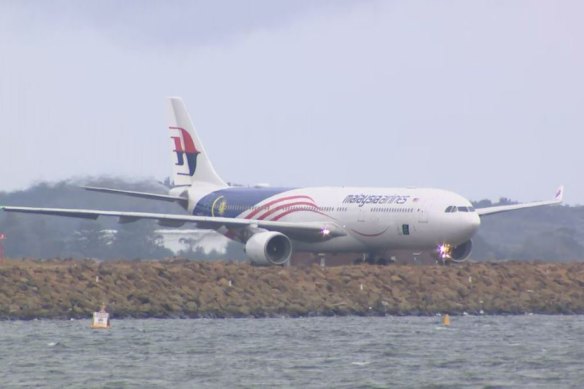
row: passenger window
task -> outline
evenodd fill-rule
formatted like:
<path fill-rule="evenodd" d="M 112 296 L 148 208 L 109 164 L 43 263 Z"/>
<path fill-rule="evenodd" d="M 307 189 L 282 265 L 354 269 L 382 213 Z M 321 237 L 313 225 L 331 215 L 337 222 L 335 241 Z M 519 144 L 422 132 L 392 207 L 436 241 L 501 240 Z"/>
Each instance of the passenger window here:
<path fill-rule="evenodd" d="M 402 227 L 402 231 L 403 235 L 409 235 L 409 225 L 407 224 L 403 224 Z"/>

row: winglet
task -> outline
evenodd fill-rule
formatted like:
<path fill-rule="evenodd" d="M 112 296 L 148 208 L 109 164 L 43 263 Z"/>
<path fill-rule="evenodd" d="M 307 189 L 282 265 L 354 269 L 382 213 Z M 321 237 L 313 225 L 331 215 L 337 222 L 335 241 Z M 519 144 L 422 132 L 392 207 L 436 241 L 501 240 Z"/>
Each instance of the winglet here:
<path fill-rule="evenodd" d="M 564 191 L 564 187 L 562 184 L 557 190 L 554 199 L 559 202 L 561 202 L 563 201 Z"/>

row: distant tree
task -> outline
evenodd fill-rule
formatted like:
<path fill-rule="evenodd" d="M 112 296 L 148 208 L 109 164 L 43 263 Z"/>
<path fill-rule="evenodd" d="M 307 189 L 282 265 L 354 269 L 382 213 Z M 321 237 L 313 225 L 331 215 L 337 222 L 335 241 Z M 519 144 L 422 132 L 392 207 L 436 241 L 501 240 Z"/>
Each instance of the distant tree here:
<path fill-rule="evenodd" d="M 62 232 L 58 229 L 54 227 L 50 221 L 54 219 L 54 217 L 49 217 L 39 216 L 37 222 L 32 224 L 30 227 L 33 238 L 36 242 L 36 252 L 33 253 L 35 257 L 42 258 L 52 258 L 61 256 L 64 252 L 66 245 L 66 241 Z"/>
<path fill-rule="evenodd" d="M 161 245 L 161 237 L 155 234 L 155 226 L 152 221 L 144 220 L 134 222 L 121 224 L 114 238 L 111 248 L 111 254 L 115 257 L 129 259 L 158 259 L 173 256 L 173 252 L 167 249 Z"/>
<path fill-rule="evenodd" d="M 11 258 L 33 256 L 31 250 L 36 244 L 33 237 L 25 224 L 24 224 L 19 214 L 8 213 L 3 215 L 0 225 L 0 232 L 4 233 L 6 237 L 6 240 L 4 240 L 5 256 Z"/>
<path fill-rule="evenodd" d="M 484 199 L 477 202 L 473 202 L 473 206 L 476 208 L 482 208 L 492 206 L 492 202 L 491 201 L 487 199 Z"/>
<path fill-rule="evenodd" d="M 472 239 L 473 247 L 472 245 L 471 260 L 494 260 L 501 259 L 501 254 L 495 245 L 487 243 L 484 238 L 479 235 Z"/>
<path fill-rule="evenodd" d="M 522 246 L 513 254 L 516 259 L 531 260 L 544 260 L 548 261 L 567 260 L 584 260 L 584 246 L 578 242 L 576 231 L 569 228 L 559 228 L 552 231 L 537 234 L 526 239 Z"/>
<path fill-rule="evenodd" d="M 197 244 L 200 240 L 192 237 L 188 237 L 184 236 L 184 237 L 179 238 L 179 243 L 180 243 L 185 246 L 186 246 L 186 249 L 180 250 L 180 255 L 188 257 L 191 257 L 194 252 L 195 252 Z"/>
<path fill-rule="evenodd" d="M 224 252 L 220 252 L 214 249 L 209 252 L 207 252 L 203 246 L 197 245 L 201 242 L 199 239 L 188 237 L 179 238 L 179 242 L 186 245 L 186 249 L 181 250 L 178 254 L 183 257 L 195 260 L 242 260 L 246 258 L 242 244 L 231 240 L 228 241 Z"/>
<path fill-rule="evenodd" d="M 96 221 L 82 221 L 78 226 L 77 230 L 73 232 L 73 234 L 69 242 L 68 248 L 72 256 L 76 257 L 80 256 L 92 258 L 106 259 L 111 257 L 111 241 L 105 232 L 102 224 Z"/>
<path fill-rule="evenodd" d="M 495 205 L 504 205 L 517 204 L 517 202 L 505 197 L 501 197 L 499 200 Z"/>
<path fill-rule="evenodd" d="M 246 260 L 247 258 L 246 254 L 245 253 L 243 244 L 240 243 L 235 241 L 229 241 L 226 248 L 226 252 L 224 256 L 226 260 Z"/>
<path fill-rule="evenodd" d="M 180 243 L 186 246 L 186 249 L 180 250 L 178 254 L 182 257 L 194 260 L 206 260 L 221 259 L 224 255 L 214 250 L 207 252 L 204 247 L 200 245 L 201 241 L 200 239 L 186 236 L 179 239 L 179 243 Z"/>
<path fill-rule="evenodd" d="M 30 222 L 30 218 L 23 215 L 9 213 L 3 216 L 0 231 L 6 235 L 6 239 L 4 243 L 6 257 L 25 257 L 48 258 L 57 257 L 63 254 L 65 243 L 62 233 L 49 222 L 52 218 L 44 216 L 39 216 L 34 224 Z"/>

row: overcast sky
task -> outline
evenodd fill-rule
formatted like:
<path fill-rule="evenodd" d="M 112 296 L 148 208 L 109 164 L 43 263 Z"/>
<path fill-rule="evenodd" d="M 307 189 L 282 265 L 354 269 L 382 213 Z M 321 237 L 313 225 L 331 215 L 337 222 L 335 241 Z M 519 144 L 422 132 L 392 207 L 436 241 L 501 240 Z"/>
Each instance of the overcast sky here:
<path fill-rule="evenodd" d="M 5 1 L 0 2 L 0 192 L 28 187 L 39 180 L 53 181 L 75 177 L 107 175 L 162 179 L 171 173 L 165 96 L 182 96 L 218 173 L 229 182 L 300 186 L 333 185 L 394 186 L 429 186 L 450 189 L 474 200 L 504 196 L 521 201 L 551 198 L 558 184 L 566 184 L 566 198 L 569 204 L 584 204 L 584 38 L 584 1 L 374 1 L 261 0 L 249 1 Z"/>

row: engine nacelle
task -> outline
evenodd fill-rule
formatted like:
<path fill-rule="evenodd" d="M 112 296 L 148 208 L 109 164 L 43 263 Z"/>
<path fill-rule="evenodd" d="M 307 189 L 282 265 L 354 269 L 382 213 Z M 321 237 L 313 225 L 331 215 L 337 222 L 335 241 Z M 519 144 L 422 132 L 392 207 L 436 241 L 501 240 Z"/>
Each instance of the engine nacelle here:
<path fill-rule="evenodd" d="M 292 254 L 292 244 L 290 239 L 284 234 L 277 232 L 270 231 L 268 232 L 262 232 L 254 234 L 247 242 L 245 246 L 246 255 L 251 259 L 253 265 L 283 265 L 289 260 Z"/>
<path fill-rule="evenodd" d="M 469 256 L 471 252 L 472 248 L 472 242 L 473 241 L 469 240 L 468 241 L 461 244 L 452 248 L 451 254 L 451 258 L 450 259 L 455 262 L 464 262 Z"/>

